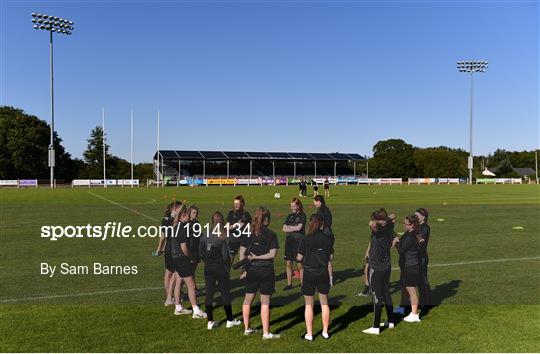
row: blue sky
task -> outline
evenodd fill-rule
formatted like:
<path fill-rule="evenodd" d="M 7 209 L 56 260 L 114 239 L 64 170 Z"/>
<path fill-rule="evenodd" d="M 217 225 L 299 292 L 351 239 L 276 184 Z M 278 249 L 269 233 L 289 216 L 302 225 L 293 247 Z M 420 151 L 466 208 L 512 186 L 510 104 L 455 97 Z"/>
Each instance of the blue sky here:
<path fill-rule="evenodd" d="M 161 112 L 161 147 L 165 149 L 342 152 L 370 154 L 373 145 L 380 139 L 401 138 L 414 145 L 422 147 L 443 145 L 468 149 L 469 78 L 456 70 L 456 60 L 489 60 L 488 72 L 475 77 L 475 153 L 489 153 L 499 147 L 512 150 L 535 149 L 539 144 L 539 3 L 535 1 L 215 1 L 114 1 L 1 1 L 1 104 L 16 106 L 49 122 L 49 70 L 48 33 L 32 29 L 30 12 L 40 12 L 70 19 L 76 23 L 73 36 L 55 36 L 56 129 L 68 151 L 79 158 L 84 150 L 90 130 L 101 123 L 101 108 L 105 107 L 108 141 L 114 154 L 129 159 L 129 111 L 134 108 L 135 162 L 150 161 L 156 148 L 157 110 Z"/>

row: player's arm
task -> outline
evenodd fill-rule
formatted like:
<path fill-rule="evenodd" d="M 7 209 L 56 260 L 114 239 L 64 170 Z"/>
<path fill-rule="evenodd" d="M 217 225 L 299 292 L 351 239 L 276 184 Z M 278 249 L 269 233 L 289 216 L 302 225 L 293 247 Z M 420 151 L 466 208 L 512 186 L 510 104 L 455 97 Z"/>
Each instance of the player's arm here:
<path fill-rule="evenodd" d="M 258 260 L 269 260 L 274 259 L 277 253 L 277 249 L 273 248 L 274 249 L 270 249 L 268 253 L 262 255 L 258 255 L 258 256 L 252 253 L 248 256 L 248 259 L 253 260 L 257 259 Z"/>
<path fill-rule="evenodd" d="M 288 227 L 288 228 L 290 231 L 287 232 L 297 232 L 301 230 L 303 226 L 303 224 L 297 224 L 299 225 L 289 226 Z"/>
<path fill-rule="evenodd" d="M 364 260 L 365 259 L 367 261 L 369 257 L 369 255 L 371 244 L 371 240 L 368 244 L 365 254 Z"/>
<path fill-rule="evenodd" d="M 180 244 L 182 252 L 188 257 L 193 260 L 194 260 L 194 258 L 192 254 L 190 252 L 188 248 L 186 243 L 184 242 Z"/>
<path fill-rule="evenodd" d="M 164 234 L 163 231 L 161 231 L 159 240 L 158 241 L 157 251 L 159 252 L 163 250 L 164 246 L 165 239 L 166 239 Z"/>

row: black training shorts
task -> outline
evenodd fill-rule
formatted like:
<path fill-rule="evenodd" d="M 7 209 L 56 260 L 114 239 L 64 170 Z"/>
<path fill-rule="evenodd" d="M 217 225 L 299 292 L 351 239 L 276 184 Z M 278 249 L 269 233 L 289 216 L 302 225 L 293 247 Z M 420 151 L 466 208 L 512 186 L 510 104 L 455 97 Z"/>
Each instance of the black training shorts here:
<path fill-rule="evenodd" d="M 245 289 L 245 293 L 256 293 L 258 292 L 262 295 L 272 295 L 275 291 L 275 276 L 273 267 L 261 266 L 254 266 L 252 265 L 248 268 L 247 273 Z"/>
<path fill-rule="evenodd" d="M 191 262 L 189 258 L 185 257 L 180 257 L 175 259 L 174 258 L 174 263 L 176 272 L 178 273 L 181 278 L 184 278 L 193 277 L 194 273 L 194 263 Z"/>
<path fill-rule="evenodd" d="M 305 296 L 314 296 L 315 292 L 318 292 L 319 294 L 328 295 L 330 288 L 330 279 L 328 269 L 324 269 L 308 270 L 304 269 L 303 276 L 301 291 L 301 294 Z"/>
<path fill-rule="evenodd" d="M 287 261 L 296 261 L 297 253 L 298 255 L 298 250 L 300 243 L 300 239 L 292 236 L 288 236 L 286 237 L 285 248 L 285 254 L 284 259 Z"/>

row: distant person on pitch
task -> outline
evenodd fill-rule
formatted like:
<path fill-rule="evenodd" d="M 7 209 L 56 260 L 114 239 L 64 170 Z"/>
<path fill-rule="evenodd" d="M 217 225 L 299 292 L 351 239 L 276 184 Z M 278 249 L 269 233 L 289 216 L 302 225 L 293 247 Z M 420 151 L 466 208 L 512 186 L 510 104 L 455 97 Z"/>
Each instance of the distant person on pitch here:
<path fill-rule="evenodd" d="M 330 195 L 330 183 L 328 177 L 326 177 L 324 181 L 324 192 L 326 193 L 324 193 L 326 197 L 329 197 Z"/>
<path fill-rule="evenodd" d="M 319 196 L 318 189 L 318 184 L 315 179 L 312 179 L 311 181 L 313 189 L 313 197 L 317 196 L 318 194 Z"/>

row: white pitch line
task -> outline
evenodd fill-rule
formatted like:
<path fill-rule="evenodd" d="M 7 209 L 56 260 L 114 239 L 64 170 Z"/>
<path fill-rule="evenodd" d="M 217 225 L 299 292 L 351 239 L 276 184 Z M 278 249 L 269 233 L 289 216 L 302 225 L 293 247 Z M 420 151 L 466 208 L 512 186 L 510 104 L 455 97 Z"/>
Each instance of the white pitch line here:
<path fill-rule="evenodd" d="M 86 192 L 92 195 L 102 199 L 108 202 L 125 209 L 134 213 L 145 217 L 153 221 L 158 222 L 160 221 L 156 219 L 138 211 L 127 207 L 118 203 L 108 199 L 100 195 L 96 194 L 92 192 Z"/>
<path fill-rule="evenodd" d="M 164 289 L 162 287 L 148 287 L 144 288 L 121 289 L 113 290 L 108 290 L 84 293 L 66 294 L 53 295 L 38 297 L 17 298 L 9 299 L 0 299 L 0 303 L 9 303 L 26 301 L 55 299 L 59 298 L 78 297 L 87 296 L 128 292 L 147 291 Z M 484 260 L 452 263 L 436 264 L 429 265 L 429 267 L 441 267 L 465 265 L 488 263 L 492 263 L 514 261 L 535 260 L 540 259 L 540 255 L 535 257 L 512 258 L 489 260 Z M 392 268 L 392 270 L 397 270 L 400 268 Z"/>
<path fill-rule="evenodd" d="M 540 259 L 540 256 L 537 256 L 533 257 L 514 258 L 496 259 L 490 260 L 468 261 L 452 263 L 432 264 L 428 265 L 429 268 L 434 267 L 445 267 L 450 266 L 469 265 L 473 264 L 494 263 L 501 262 L 516 261 L 531 260 L 535 260 Z M 400 268 L 398 267 L 396 268 L 392 268 L 392 270 L 399 270 Z"/>
<path fill-rule="evenodd" d="M 127 292 L 147 291 L 163 289 L 163 287 L 149 287 L 145 288 L 139 288 L 125 289 L 109 290 L 90 292 L 83 293 L 67 294 L 52 295 L 39 297 L 33 297 L 8 299 L 4 299 L 0 300 L 0 303 L 18 302 L 22 301 L 41 300 L 54 299 L 72 297 L 91 296 L 96 295 L 111 294 Z"/>

